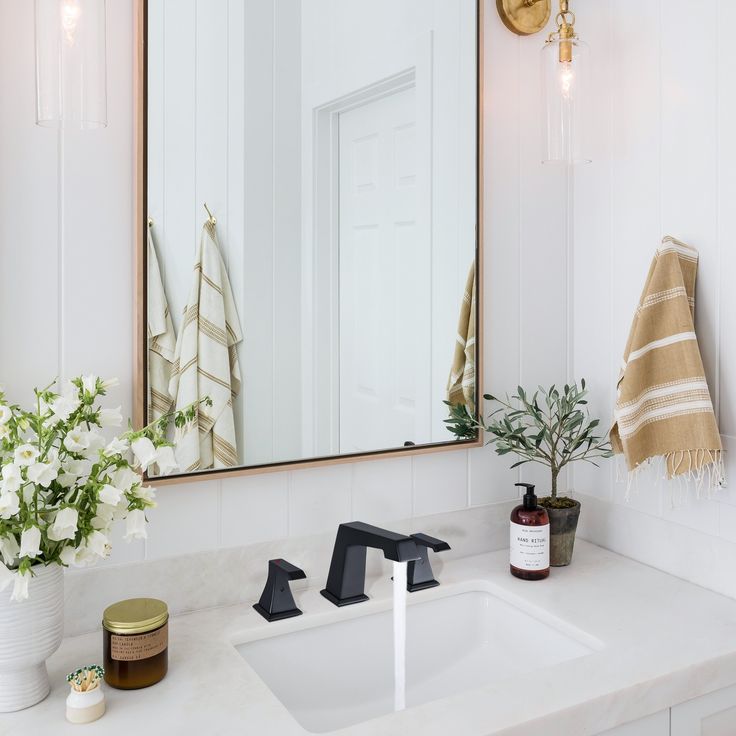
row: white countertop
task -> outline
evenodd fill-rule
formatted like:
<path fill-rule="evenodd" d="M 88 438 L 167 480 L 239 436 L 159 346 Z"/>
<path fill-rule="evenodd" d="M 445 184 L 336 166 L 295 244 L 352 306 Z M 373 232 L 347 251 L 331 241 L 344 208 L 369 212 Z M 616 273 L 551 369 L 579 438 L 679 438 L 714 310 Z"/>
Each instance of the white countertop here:
<path fill-rule="evenodd" d="M 450 733 L 466 736 L 522 736 L 537 733 L 589 736 L 736 682 L 736 602 L 585 542 L 578 542 L 572 566 L 553 570 L 548 581 L 523 582 L 508 575 L 508 550 L 436 564 L 435 570 L 444 587 L 409 595 L 410 602 L 430 599 L 453 587 L 459 591 L 482 588 L 532 613 L 541 609 L 563 628 L 573 626 L 603 644 L 591 654 L 490 687 L 484 687 L 359 724 L 334 733 L 344 736 L 446 736 Z M 46 733 L 99 735 L 164 734 L 273 734 L 277 736 L 303 736 L 305 732 L 244 661 L 233 645 L 273 631 L 288 632 L 388 608 L 391 598 L 391 584 L 386 579 L 370 581 L 366 588 L 371 601 L 339 610 L 319 595 L 318 587 L 294 594 L 304 616 L 269 624 L 247 604 L 209 610 L 171 618 L 168 675 L 160 684 L 144 690 L 120 691 L 105 686 L 108 710 L 100 721 L 80 728 L 65 722 L 66 673 L 86 663 L 101 662 L 102 633 L 67 638 L 48 664 L 53 691 L 45 701 L 23 712 L 0 715 L 0 734 L 18 736 Z"/>

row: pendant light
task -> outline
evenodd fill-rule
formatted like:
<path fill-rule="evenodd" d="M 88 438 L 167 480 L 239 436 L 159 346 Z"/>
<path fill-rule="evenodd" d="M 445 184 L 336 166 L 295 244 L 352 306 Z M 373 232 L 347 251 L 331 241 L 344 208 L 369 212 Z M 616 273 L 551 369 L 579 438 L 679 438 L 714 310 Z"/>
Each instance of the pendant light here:
<path fill-rule="evenodd" d="M 586 146 L 585 109 L 589 60 L 589 48 L 579 37 L 575 30 L 575 15 L 569 9 L 569 0 L 560 0 L 560 10 L 556 17 L 557 29 L 550 34 L 542 49 L 543 113 L 545 117 L 543 124 L 542 153 L 544 163 L 590 163 Z"/>
<path fill-rule="evenodd" d="M 107 126 L 106 53 L 105 0 L 35 0 L 36 90 L 37 105 L 36 121 L 39 126 L 59 128 L 93 129 Z"/>

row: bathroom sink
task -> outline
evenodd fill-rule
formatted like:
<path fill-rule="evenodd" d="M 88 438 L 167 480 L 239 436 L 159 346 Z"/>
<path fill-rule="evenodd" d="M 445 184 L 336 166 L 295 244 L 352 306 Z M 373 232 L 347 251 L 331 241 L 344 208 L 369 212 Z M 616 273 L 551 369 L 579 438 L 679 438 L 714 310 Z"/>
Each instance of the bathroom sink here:
<path fill-rule="evenodd" d="M 577 638 L 544 621 L 544 614 L 534 616 L 487 592 L 471 591 L 411 604 L 407 611 L 406 701 L 408 708 L 589 654 L 593 649 L 583 633 Z M 304 729 L 314 733 L 323 733 L 355 724 L 394 711 L 392 614 L 390 610 L 240 644 L 237 650 Z"/>

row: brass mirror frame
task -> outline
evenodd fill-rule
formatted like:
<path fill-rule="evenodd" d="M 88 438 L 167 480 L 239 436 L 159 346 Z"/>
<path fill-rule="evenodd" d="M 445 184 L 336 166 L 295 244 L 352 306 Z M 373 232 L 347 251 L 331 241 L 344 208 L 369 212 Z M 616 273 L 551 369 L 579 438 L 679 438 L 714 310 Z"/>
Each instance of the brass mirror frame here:
<path fill-rule="evenodd" d="M 134 186 L 134 233 L 134 393 L 133 422 L 135 429 L 144 426 L 147 413 L 147 254 L 146 241 L 148 225 L 147 208 L 147 127 L 148 72 L 147 61 L 148 29 L 148 0 L 136 0 L 134 23 L 134 137 L 135 163 Z M 370 460 L 402 457 L 473 448 L 483 446 L 483 435 L 480 431 L 476 440 L 452 441 L 374 451 L 248 466 L 241 466 L 146 478 L 158 486 L 316 467 Z M 476 190 L 476 395 L 482 398 L 483 338 L 483 123 L 484 0 L 476 0 L 476 94 L 476 139 L 477 143 Z M 451 357 L 448 345 L 448 365 Z"/>

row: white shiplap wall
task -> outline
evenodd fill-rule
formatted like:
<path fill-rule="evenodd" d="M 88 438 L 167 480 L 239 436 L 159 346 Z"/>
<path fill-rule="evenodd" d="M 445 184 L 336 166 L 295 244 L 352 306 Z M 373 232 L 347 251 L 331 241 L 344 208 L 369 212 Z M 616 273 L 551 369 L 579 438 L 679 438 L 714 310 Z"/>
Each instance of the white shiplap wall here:
<path fill-rule="evenodd" d="M 130 412 L 132 321 L 132 0 L 108 2 L 109 127 L 104 131 L 55 133 L 34 126 L 32 4 L 0 0 L 3 23 L 0 55 L 0 185 L 0 376 L 13 400 L 27 399 L 29 389 L 58 375 L 69 376 L 81 371 L 120 376 L 122 384 L 116 395 Z M 538 165 L 539 155 L 524 142 L 539 140 L 535 123 L 539 116 L 538 39 L 520 39 L 507 32 L 495 15 L 495 4 L 487 1 L 485 127 L 486 219 L 486 388 L 498 391 L 524 382 L 556 381 L 565 370 L 565 260 L 564 213 L 560 208 L 559 173 Z M 519 477 L 487 449 L 356 464 L 162 488 L 158 507 L 151 515 L 150 539 L 146 544 L 116 545 L 111 562 L 124 562 L 326 530 L 351 517 L 382 522 L 515 498 L 513 483 Z"/>
<path fill-rule="evenodd" d="M 736 53 L 727 36 L 736 18 L 731 0 L 708 0 L 702 23 L 692 24 L 685 0 L 641 0 L 630 23 L 631 5 L 621 0 L 578 0 L 579 27 L 591 43 L 597 68 L 595 162 L 576 171 L 574 232 L 566 236 L 564 172 L 539 166 L 538 38 L 520 39 L 507 32 L 487 1 L 485 126 L 486 136 L 486 387 L 494 391 L 584 374 L 593 387 L 593 409 L 604 418 L 610 415 L 617 362 L 651 254 L 664 231 L 689 240 L 701 250 L 698 328 L 727 446 L 736 445 L 736 387 L 729 366 L 736 358 L 736 292 L 729 286 L 736 272 L 736 256 L 728 241 L 736 189 L 736 146 L 730 133 L 736 126 L 736 93 L 730 79 Z M 34 127 L 32 4 L 0 0 L 4 22 L 0 37 L 0 229 L 0 375 L 13 400 L 57 374 L 93 371 L 123 379 L 118 395 L 130 411 L 132 318 L 132 1 L 108 3 L 109 127 L 103 131 L 58 134 Z M 163 488 L 146 545 L 116 545 L 113 562 L 149 558 L 327 530 L 350 516 L 378 522 L 509 499 L 518 475 L 486 449 Z M 736 556 L 736 498 L 732 489 L 672 510 L 666 488 L 643 480 L 628 507 L 611 465 L 601 470 L 577 469 L 572 485 L 593 495 L 587 499 L 584 535 L 615 549 L 712 587 L 725 588 L 709 561 Z"/>
<path fill-rule="evenodd" d="M 580 0 L 578 7 L 579 26 L 595 53 L 597 87 L 593 101 L 596 120 L 594 163 L 576 171 L 573 311 L 574 315 L 573 352 L 575 374 L 588 377 L 593 391 L 593 409 L 603 417 L 611 417 L 617 368 L 636 304 L 655 248 L 664 233 L 673 235 L 699 248 L 700 260 L 696 301 L 696 328 L 726 450 L 727 474 L 732 484 L 712 498 L 697 498 L 693 493 L 677 502 L 677 489 L 651 471 L 634 485 L 630 503 L 625 502 L 626 482 L 618 479 L 613 464 L 600 471 L 582 468 L 575 470 L 576 490 L 594 495 L 583 531 L 588 537 L 625 554 L 736 596 L 730 570 L 736 561 L 736 466 L 729 450 L 736 450 L 736 296 L 732 284 L 736 278 L 736 254 L 731 237 L 736 223 L 736 146 L 732 138 L 736 123 L 736 89 L 733 83 L 736 55 L 730 36 L 736 20 L 736 5 L 730 0 L 708 0 L 698 5 L 699 23 L 691 23 L 691 6 L 683 0 L 641 0 L 636 6 L 632 23 L 632 4 L 621 0 Z"/>

